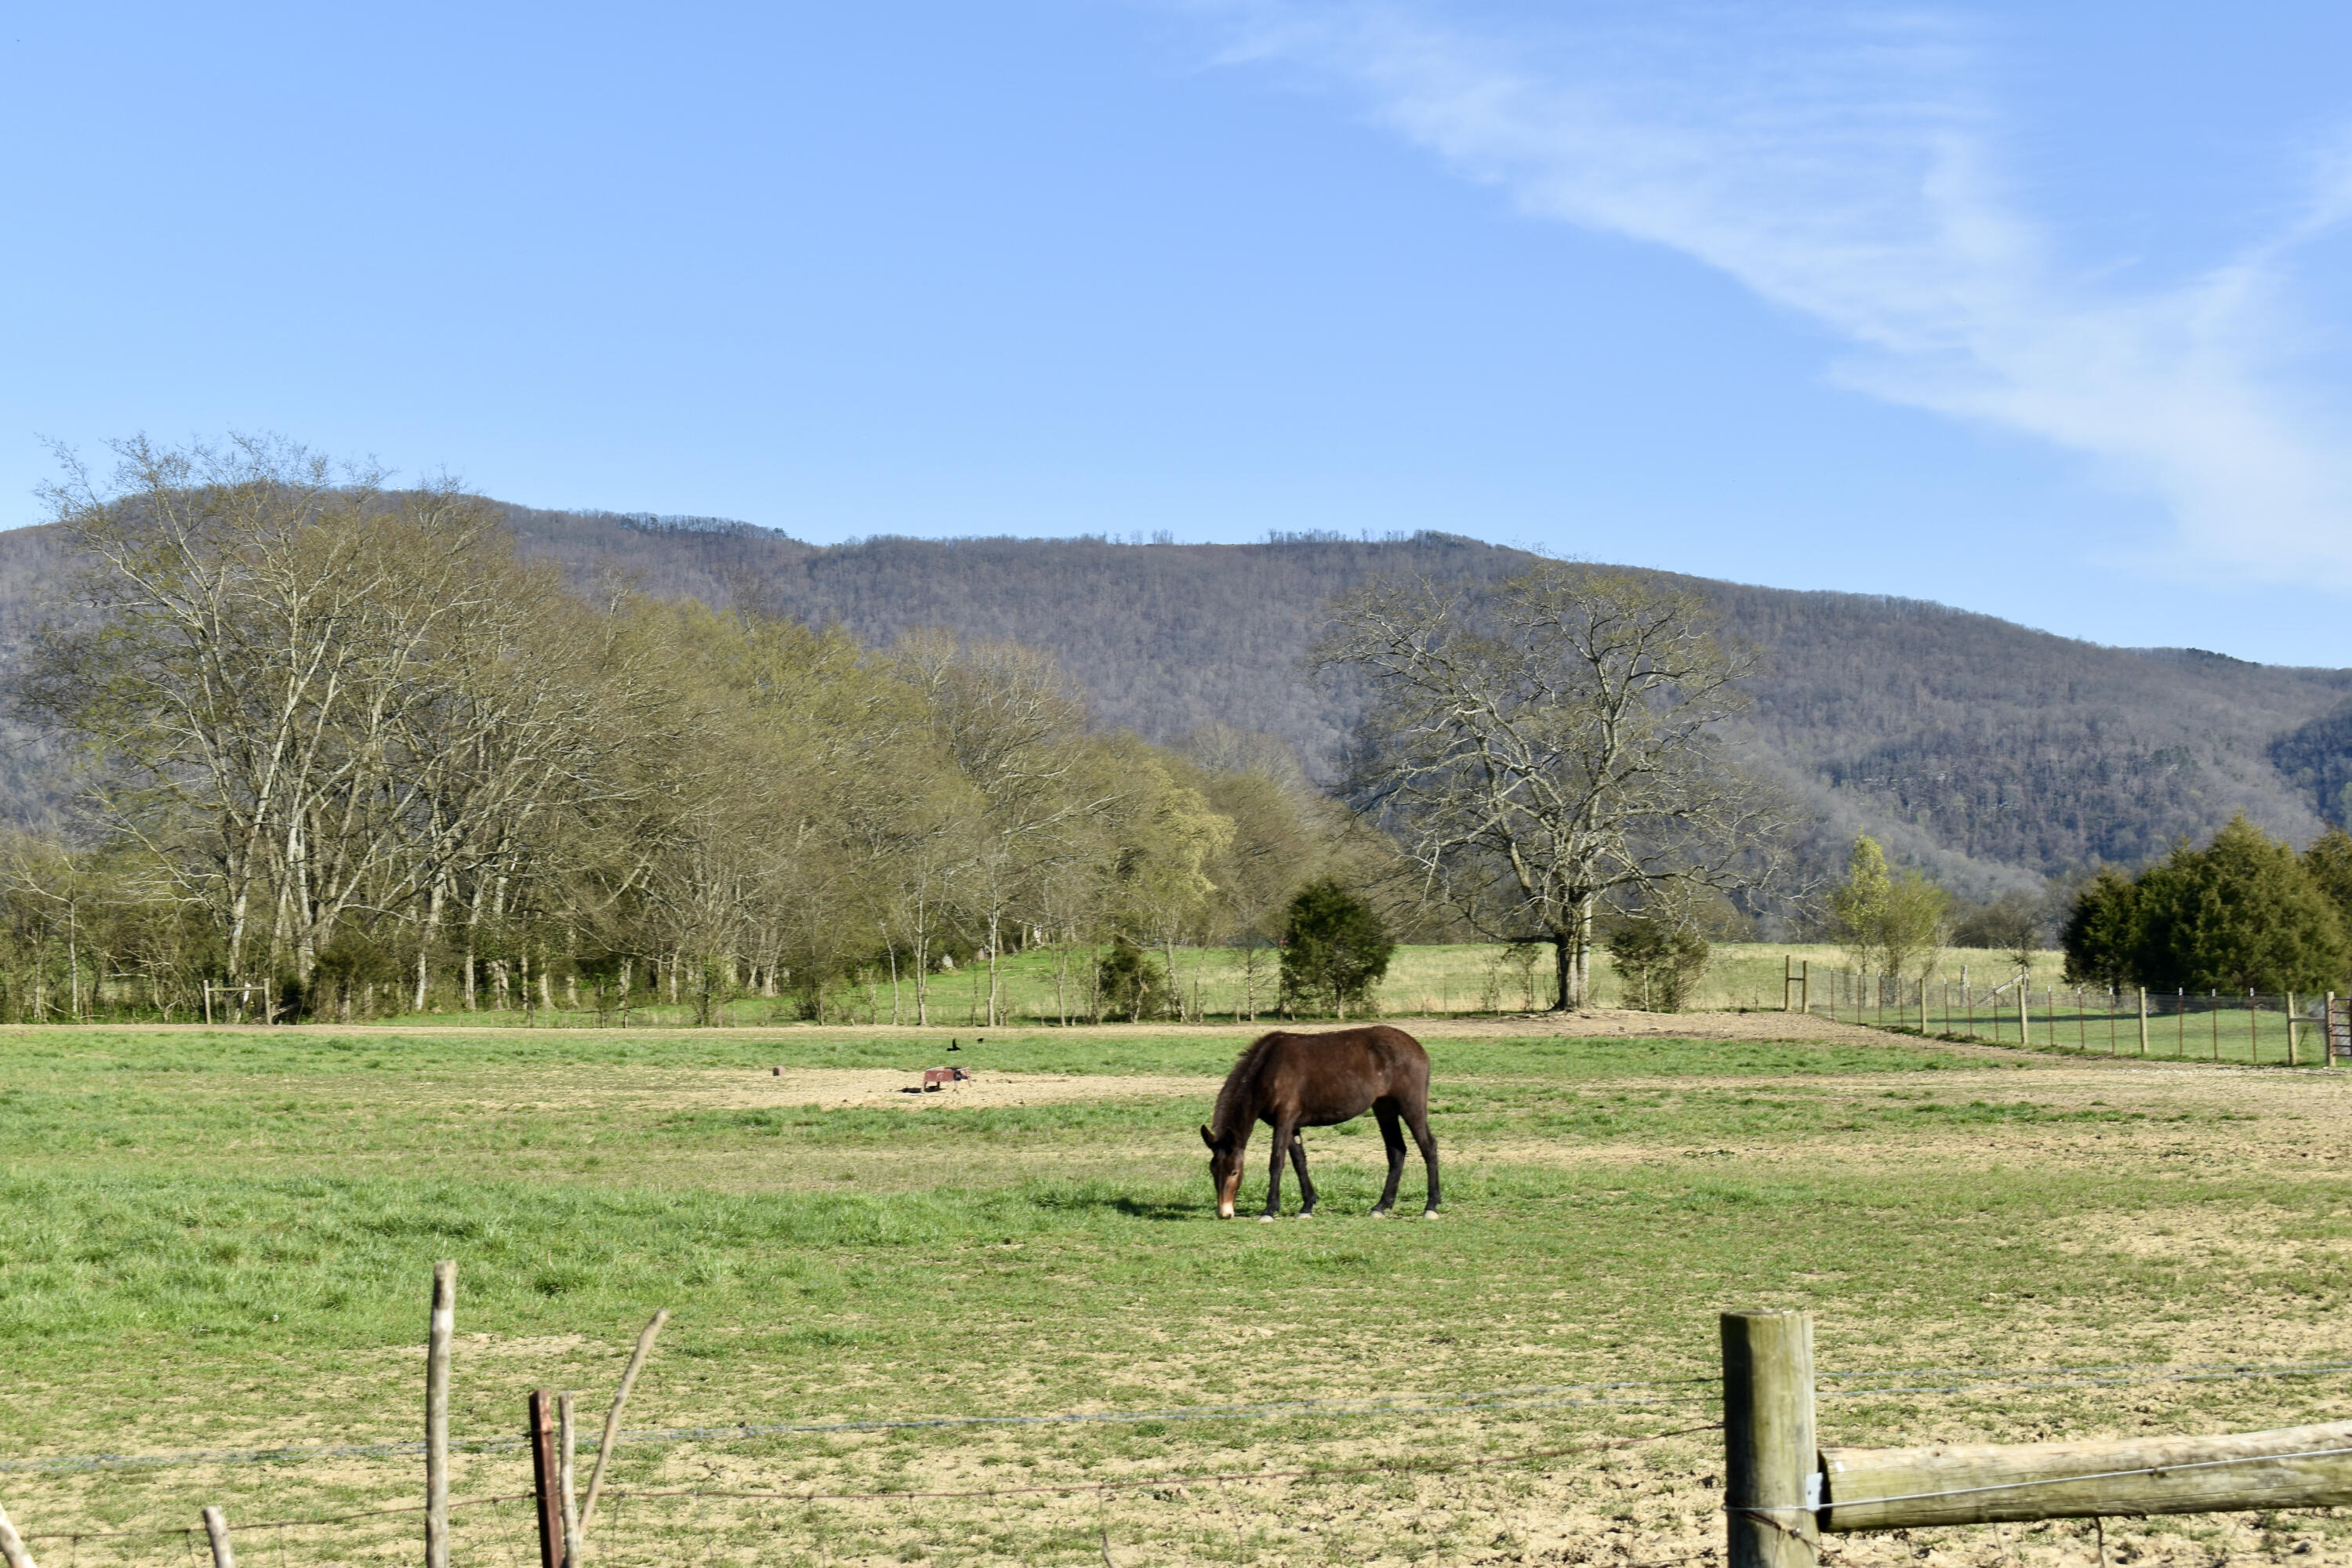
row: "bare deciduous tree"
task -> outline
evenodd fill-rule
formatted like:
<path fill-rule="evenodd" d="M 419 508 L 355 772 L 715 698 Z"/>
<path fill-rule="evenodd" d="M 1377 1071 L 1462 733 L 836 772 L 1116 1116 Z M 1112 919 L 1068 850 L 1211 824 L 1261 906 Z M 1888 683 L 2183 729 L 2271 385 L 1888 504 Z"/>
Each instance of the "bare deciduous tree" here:
<path fill-rule="evenodd" d="M 1642 574 L 1548 562 L 1480 591 L 1419 582 L 1380 581 L 1339 601 L 1312 658 L 1318 669 L 1353 668 L 1372 698 L 1354 739 L 1350 794 L 1355 805 L 1393 834 L 1419 869 L 1425 900 L 1449 908 L 1491 938 L 1544 941 L 1554 949 L 1558 1008 L 1587 1004 L 1595 915 L 1604 902 L 1638 908 L 1699 888 L 1730 888 L 1759 880 L 1781 826 L 1778 800 L 1724 756 L 1718 728 L 1742 708 L 1749 656 L 1722 645 L 1702 602 Z"/>

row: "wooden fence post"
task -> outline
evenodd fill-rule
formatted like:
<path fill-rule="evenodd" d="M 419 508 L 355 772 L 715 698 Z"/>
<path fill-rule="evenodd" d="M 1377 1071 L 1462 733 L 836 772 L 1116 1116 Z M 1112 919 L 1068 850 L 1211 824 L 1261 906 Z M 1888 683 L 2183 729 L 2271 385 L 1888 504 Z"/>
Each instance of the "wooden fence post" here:
<path fill-rule="evenodd" d="M 236 1568 L 229 1529 L 223 1512 L 218 1507 L 207 1505 L 201 1510 L 201 1517 L 208 1537 L 215 1568 Z"/>
<path fill-rule="evenodd" d="M 2021 977 L 2019 984 L 2019 1008 L 2021 1023 L 2021 1045 L 2022 1048 L 2032 1048 L 2030 1024 L 2030 986 L 2024 977 Z"/>
<path fill-rule="evenodd" d="M 2294 992 L 2288 990 L 2284 996 L 2284 1013 L 2286 1020 L 2286 1039 L 2287 1061 L 2290 1068 L 2298 1067 L 2296 1046 L 2296 1021 Z"/>
<path fill-rule="evenodd" d="M 1819 1502 L 1820 1468 L 1814 1422 L 1812 1342 L 1811 1315 L 1795 1310 L 1725 1313 L 1720 1318 L 1726 1441 L 1725 1501 L 1729 1568 L 1817 1568 L 1819 1534 L 1814 1511 Z"/>
<path fill-rule="evenodd" d="M 4 1509 L 0 1509 L 0 1563 L 5 1563 L 6 1568 L 35 1568 L 34 1562 Z"/>
<path fill-rule="evenodd" d="M 2137 993 L 2138 1020 L 2138 1055 L 2144 1058 L 2148 1055 L 2148 1019 L 2146 986 L 2137 987 Z"/>
<path fill-rule="evenodd" d="M 587 1490 L 580 1510 L 580 1529 L 583 1538 L 591 1523 L 603 1485 L 610 1457 L 616 1442 L 622 1413 L 635 1383 L 649 1355 L 656 1339 L 670 1315 L 667 1308 L 659 1310 L 640 1334 L 619 1384 L 616 1394 L 606 1418 Z"/>
<path fill-rule="evenodd" d="M 559 1488 L 562 1514 L 563 1568 L 580 1568 L 580 1520 L 575 1481 L 576 1428 L 574 1417 L 574 1395 L 570 1390 L 559 1394 Z"/>
<path fill-rule="evenodd" d="M 540 1568 L 562 1568 L 562 1515 L 558 1496 L 560 1478 L 555 1446 L 553 1396 L 550 1390 L 539 1389 L 530 1394 L 528 1438 L 532 1449 L 534 1487 L 540 1544 Z"/>
<path fill-rule="evenodd" d="M 426 1568 L 449 1568 L 447 1455 L 450 1351 L 454 1330 L 455 1261 L 442 1260 L 435 1262 L 428 1342 L 426 1405 L 426 1470 L 425 1552 Z"/>

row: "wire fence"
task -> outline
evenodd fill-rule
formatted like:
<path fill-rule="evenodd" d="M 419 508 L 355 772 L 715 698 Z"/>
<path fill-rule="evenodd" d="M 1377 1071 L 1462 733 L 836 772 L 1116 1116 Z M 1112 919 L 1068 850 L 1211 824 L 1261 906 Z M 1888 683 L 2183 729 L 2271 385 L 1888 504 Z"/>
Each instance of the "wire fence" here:
<path fill-rule="evenodd" d="M 623 1429 L 614 1439 L 619 1446 L 699 1443 L 788 1436 L 988 1427 L 1255 1420 L 1266 1418 L 1654 1407 L 1720 1403 L 1718 1379 L 1712 1373 L 1676 1378 L 1526 1385 L 1489 1390 L 1354 1399 L 1317 1399 L 1002 1415 L 937 1415 L 898 1418 Z M 2263 1380 L 2352 1374 L 2352 1361 L 2308 1363 L 2223 1363 L 2173 1366 L 2126 1363 L 2005 1369 L 1906 1368 L 1817 1374 L 1822 1382 L 1857 1381 L 1871 1386 L 1821 1391 L 1821 1398 L 1903 1394 L 1958 1394 L 1978 1389 L 2092 1387 L 2179 1382 Z M 419 1440 L 198 1450 L 139 1455 L 67 1456 L 0 1461 L 0 1473 L 177 1468 L 250 1463 L 289 1464 L 313 1459 L 423 1455 L 427 1446 Z M 515 1436 L 450 1440 L 451 1453 L 487 1453 L 524 1448 L 529 1439 Z"/>
<path fill-rule="evenodd" d="M 1346 1459 L 1282 1468 L 1152 1470 L 987 1486 L 742 1484 L 717 1476 L 682 1485 L 615 1484 L 602 1494 L 613 1504 L 670 1509 L 696 1504 L 823 1505 L 996 1504 L 1025 1500 L 1143 1493 L 1181 1498 L 1189 1489 L 1276 1483 L 1312 1484 L 1493 1473 L 1599 1456 L 1719 1430 L 1721 1389 L 1714 1373 L 1669 1378 L 1598 1381 L 1354 1399 L 1315 1399 L 1000 1415 L 967 1415 L 662 1427 L 622 1431 L 619 1443 L 641 1446 L 720 1444 L 746 1439 L 973 1429 L 1217 1421 L 1243 1424 L 1343 1418 L 1360 1434 L 1360 1423 L 1389 1417 L 1582 1410 L 1614 1417 L 1646 1409 L 1687 1413 L 1683 1419 L 1637 1433 L 1602 1432 L 1502 1453 Z M 1992 1368 L 1905 1367 L 1819 1374 L 1824 1401 L 2236 1382 L 2342 1379 L 2352 1374 L 2352 1361 L 2165 1364 L 2112 1363 Z M 405 1550 L 423 1502 L 234 1521 L 247 1564 L 290 1563 L 289 1549 L 310 1561 L 369 1561 Z M 420 1456 L 423 1443 L 388 1442 L 19 1458 L 0 1463 L 0 1470 L 26 1472 L 177 1468 Z M 468 1562 L 538 1562 L 538 1521 L 532 1492 L 503 1490 L 450 1500 L 453 1524 Z M 79 1564 L 87 1549 L 111 1562 L 138 1561 L 141 1547 L 196 1557 L 205 1536 L 198 1525 L 48 1530 L 19 1518 L 27 1543 L 66 1550 L 68 1564 Z M 496 1436 L 452 1442 L 452 1451 L 485 1455 L 525 1447 L 524 1437 Z"/>
<path fill-rule="evenodd" d="M 2002 983 L 1811 971 L 1788 981 L 1789 1005 L 1829 1019 L 1976 1042 L 2123 1057 L 2292 1067 L 2324 1067 L 2352 1058 L 2352 1000 L 2338 995 L 2132 988 L 2035 985 L 2022 976 Z"/>

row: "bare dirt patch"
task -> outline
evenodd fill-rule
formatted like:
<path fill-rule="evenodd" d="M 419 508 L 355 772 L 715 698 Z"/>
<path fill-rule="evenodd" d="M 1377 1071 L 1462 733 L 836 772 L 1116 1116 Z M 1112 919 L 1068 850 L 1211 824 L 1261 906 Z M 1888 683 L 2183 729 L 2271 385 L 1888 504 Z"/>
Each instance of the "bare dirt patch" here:
<path fill-rule="evenodd" d="M 1111 1076 L 1007 1072 L 972 1068 L 970 1079 L 924 1091 L 921 1069 L 809 1069 L 786 1068 L 781 1072 L 709 1071 L 689 1075 L 678 1088 L 697 1103 L 731 1106 L 817 1107 L 827 1110 L 858 1107 L 884 1107 L 915 1110 L 936 1108 L 985 1108 L 1160 1097 L 1213 1097 L 1221 1081 L 1214 1078 L 1165 1075 Z"/>

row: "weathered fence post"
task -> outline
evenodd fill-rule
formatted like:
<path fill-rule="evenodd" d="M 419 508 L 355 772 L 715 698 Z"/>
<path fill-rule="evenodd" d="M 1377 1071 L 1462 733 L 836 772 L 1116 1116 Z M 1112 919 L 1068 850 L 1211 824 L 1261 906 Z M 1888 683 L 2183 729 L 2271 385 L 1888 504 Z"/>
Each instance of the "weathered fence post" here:
<path fill-rule="evenodd" d="M 2286 1037 L 2287 1064 L 2292 1068 L 2298 1066 L 2296 1045 L 2296 1021 L 2294 992 L 2288 990 L 2284 996 L 2284 1012 L 2286 1022 Z"/>
<path fill-rule="evenodd" d="M 560 1454 L 559 1486 L 562 1512 L 563 1568 L 580 1568 L 580 1519 L 575 1482 L 576 1432 L 573 1393 L 566 1390 L 559 1394 Z"/>
<path fill-rule="evenodd" d="M 1798 1311 L 1726 1312 L 1720 1319 L 1724 1389 L 1726 1461 L 1725 1491 L 1729 1568 L 1817 1568 L 1819 1460 L 1814 1422 L 1811 1325 L 1809 1314 Z"/>
<path fill-rule="evenodd" d="M 215 1506 L 206 1505 L 201 1510 L 201 1517 L 207 1534 L 215 1568 L 236 1568 L 228 1525 L 222 1510 Z"/>
<path fill-rule="evenodd" d="M 428 1341 L 426 1405 L 426 1479 L 425 1548 L 426 1568 L 448 1568 L 448 1415 L 451 1342 L 454 1331 L 455 1261 L 442 1260 L 435 1262 Z"/>
<path fill-rule="evenodd" d="M 4 1563 L 6 1568 L 35 1568 L 34 1562 L 4 1509 L 0 1509 L 0 1563 Z"/>
<path fill-rule="evenodd" d="M 2021 1045 L 2022 1048 L 2031 1048 L 2032 1045 L 2030 1024 L 2030 986 L 2025 976 L 2021 976 L 2019 983 L 2019 994 L 2018 1003 L 2021 1024 Z"/>
<path fill-rule="evenodd" d="M 542 1388 L 530 1394 L 528 1437 L 531 1445 L 536 1510 L 539 1531 L 541 1568 L 562 1568 L 563 1521 L 558 1493 L 560 1478 L 555 1446 L 553 1394 Z"/>
<path fill-rule="evenodd" d="M 2148 1018 L 2146 986 L 2141 986 L 2137 988 L 2138 1025 L 2138 1053 L 2141 1058 L 2148 1056 Z"/>
<path fill-rule="evenodd" d="M 585 1496 L 580 1510 L 580 1529 L 583 1537 L 592 1522 L 612 1452 L 615 1445 L 623 1410 L 637 1378 L 651 1352 L 656 1339 L 670 1315 L 667 1308 L 658 1310 L 639 1335 L 607 1415 Z"/>

